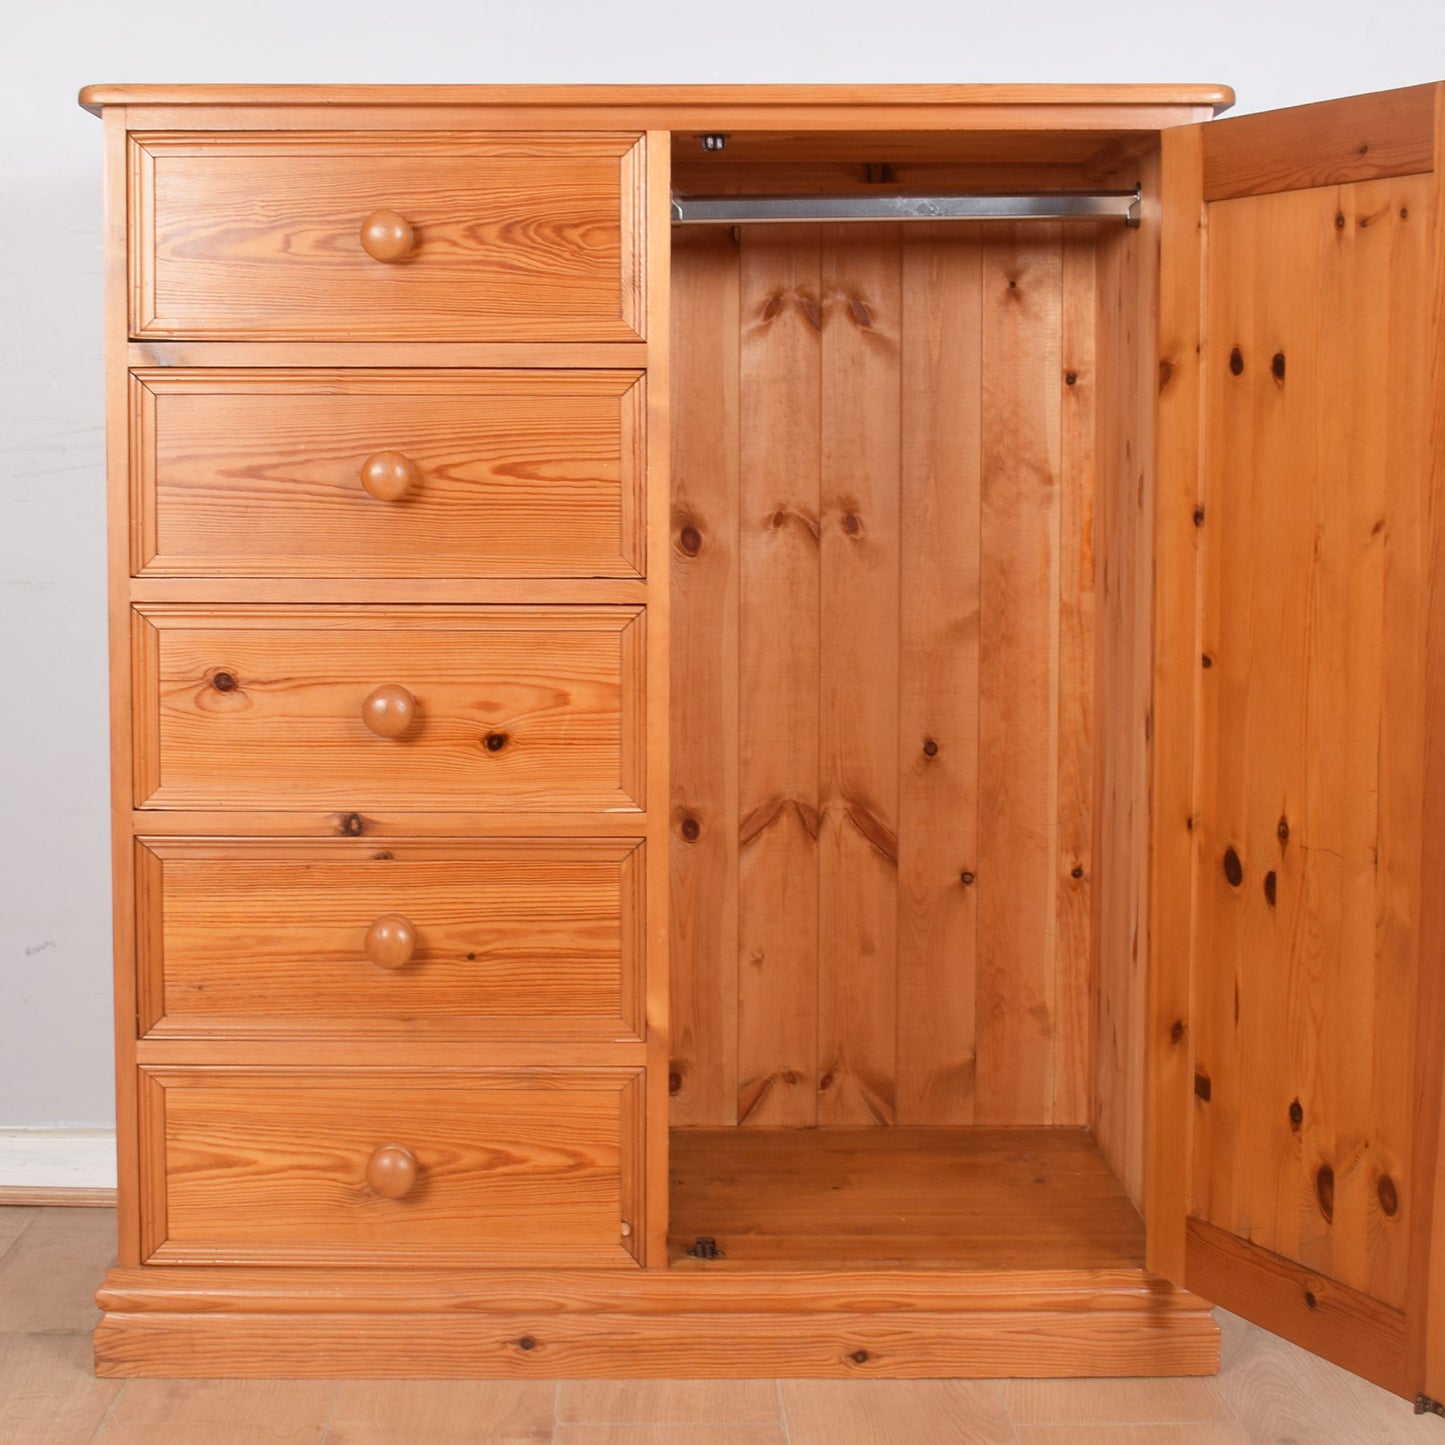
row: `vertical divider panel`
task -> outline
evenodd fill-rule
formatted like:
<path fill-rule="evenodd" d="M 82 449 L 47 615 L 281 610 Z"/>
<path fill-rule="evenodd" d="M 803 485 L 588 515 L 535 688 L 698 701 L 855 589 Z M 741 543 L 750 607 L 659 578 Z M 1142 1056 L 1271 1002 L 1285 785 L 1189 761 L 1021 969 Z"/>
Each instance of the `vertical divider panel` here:
<path fill-rule="evenodd" d="M 644 278 L 648 341 L 647 398 L 647 446 L 646 759 L 646 996 L 647 1044 L 645 1090 L 646 1143 L 643 1165 L 645 1243 L 640 1262 L 656 1266 L 666 1265 L 668 1228 L 669 1027 L 670 715 L 670 560 L 669 410 L 671 190 L 671 149 L 668 131 L 649 131 L 645 139 L 645 175 L 632 174 L 641 194 L 635 198 L 645 219 L 646 252 Z"/>
<path fill-rule="evenodd" d="M 983 350 L 980 669 L 980 832 L 976 1122 L 994 1124 L 1052 1123 L 1056 995 L 1054 974 L 1057 696 L 1060 389 L 1059 321 L 1061 266 L 1059 228 L 1054 224 L 1026 223 L 990 230 L 983 270 Z"/>
<path fill-rule="evenodd" d="M 903 540 L 899 663 L 898 990 L 897 1123 L 963 1126 L 974 1121 L 978 907 L 980 409 L 982 232 L 975 226 L 905 227 L 902 242 L 902 300 L 900 533 Z"/>
<path fill-rule="evenodd" d="M 809 1126 L 817 1123 L 820 558 L 819 451 L 823 318 L 818 227 L 743 228 L 741 263 L 742 349 L 739 558 L 740 636 L 746 640 L 739 667 L 739 1124 Z"/>
<path fill-rule="evenodd" d="M 738 1122 L 738 806 L 739 242 L 728 229 L 683 228 L 676 234 L 673 263 L 672 464 L 673 688 L 671 714 L 675 748 L 671 823 L 673 1034 L 670 1070 L 673 1126 L 725 1126 Z"/>
<path fill-rule="evenodd" d="M 901 291 L 898 227 L 829 226 L 822 231 L 821 573 L 820 712 L 822 805 L 819 819 L 818 1122 L 823 1125 L 888 1124 L 895 1122 L 898 815 L 899 472 Z"/>

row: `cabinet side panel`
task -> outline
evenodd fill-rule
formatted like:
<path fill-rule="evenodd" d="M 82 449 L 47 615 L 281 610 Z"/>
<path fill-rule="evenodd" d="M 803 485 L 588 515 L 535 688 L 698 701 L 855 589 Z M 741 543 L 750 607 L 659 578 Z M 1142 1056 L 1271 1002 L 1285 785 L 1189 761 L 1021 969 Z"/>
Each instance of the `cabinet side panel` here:
<path fill-rule="evenodd" d="M 672 479 L 673 690 L 670 715 L 676 747 L 672 771 L 672 1120 L 676 1127 L 736 1124 L 738 1069 L 738 521 L 739 246 L 727 229 L 681 228 L 673 242 Z"/>

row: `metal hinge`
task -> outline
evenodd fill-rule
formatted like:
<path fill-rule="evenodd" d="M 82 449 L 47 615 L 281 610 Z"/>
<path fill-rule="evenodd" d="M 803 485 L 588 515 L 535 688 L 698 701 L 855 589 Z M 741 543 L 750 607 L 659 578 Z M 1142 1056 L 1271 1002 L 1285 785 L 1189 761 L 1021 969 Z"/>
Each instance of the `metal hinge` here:
<path fill-rule="evenodd" d="M 691 1257 L 708 1260 L 714 1260 L 724 1258 L 724 1253 L 719 1249 L 715 1238 L 710 1236 L 699 1236 L 692 1247 L 687 1253 Z"/>
<path fill-rule="evenodd" d="M 1421 1392 L 1415 1397 L 1414 1406 L 1414 1413 L 1418 1415 L 1429 1413 L 1445 1416 L 1445 1405 Z"/>

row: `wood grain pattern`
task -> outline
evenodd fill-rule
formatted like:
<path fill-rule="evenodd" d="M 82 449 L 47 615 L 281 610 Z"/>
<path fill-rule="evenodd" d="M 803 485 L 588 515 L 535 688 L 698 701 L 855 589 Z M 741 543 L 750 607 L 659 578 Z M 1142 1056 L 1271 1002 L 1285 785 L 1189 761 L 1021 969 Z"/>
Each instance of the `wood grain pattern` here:
<path fill-rule="evenodd" d="M 1158 211 L 1146 207 L 1145 225 L 1158 226 L 1159 240 L 1154 541 L 1149 840 L 1148 975 L 1151 993 L 1147 1023 L 1144 1136 L 1147 1161 L 1143 1197 L 1150 1268 L 1171 1279 L 1183 1278 L 1191 1148 L 1190 1126 L 1194 1107 L 1190 1002 L 1194 937 L 1193 897 L 1197 695 L 1201 682 L 1199 550 L 1200 487 L 1200 361 L 1203 222 L 1201 131 L 1197 126 L 1173 130 L 1161 140 Z M 1127 1136 L 1123 1115 L 1114 1131 Z"/>
<path fill-rule="evenodd" d="M 741 346 L 696 348 L 680 396 L 674 516 L 679 644 L 675 652 L 675 719 L 687 718 L 701 750 L 674 772 L 676 917 L 715 920 L 677 953 L 680 997 L 708 1000 L 712 1018 L 685 1024 L 702 1043 L 676 1070 L 679 1089 L 713 1087 L 695 1078 L 704 1063 L 727 1079 L 736 1036 L 742 1116 L 780 1082 L 818 1101 L 760 1122 L 819 1124 L 1087 1121 L 1092 1093 L 1093 648 L 1094 234 L 1069 241 L 1069 366 L 1063 363 L 1066 244 L 1059 228 L 758 228 L 679 245 L 688 315 L 727 326 L 735 273 L 742 287 Z M 740 882 L 701 868 L 707 813 L 728 805 L 726 729 L 738 676 Z M 1029 275 L 1031 316 L 1021 332 L 985 350 L 983 276 L 1006 283 Z M 735 908 L 739 941 L 738 1004 L 729 1003 L 729 967 L 709 968 L 708 951 L 726 945 Z M 995 481 L 989 534 L 980 519 L 985 409 Z M 980 575 L 994 568 L 993 630 L 980 642 Z M 717 1099 L 705 1111 L 674 1108 L 676 1124 L 731 1123 Z M 727 591 L 724 554 L 736 525 L 741 557 L 736 600 Z M 989 1029 L 987 1107 L 979 1113 L 975 1052 Z M 727 409 L 735 366 L 743 376 L 736 412 Z M 979 918 L 992 907 L 988 948 L 979 946 Z M 733 494 L 729 445 L 738 447 L 739 492 Z M 815 819 L 809 781 L 817 776 L 823 805 Z M 1012 1034 L 1028 1034 L 1033 1052 L 1015 1052 Z M 1071 534 L 1067 569 L 1060 534 L 1066 514 Z M 701 586 L 711 547 L 712 590 Z"/>
<path fill-rule="evenodd" d="M 728 231 L 702 228 L 677 235 L 672 256 L 673 324 L 677 343 L 670 380 L 673 413 L 671 565 L 674 610 L 671 727 L 679 742 L 672 766 L 671 1053 L 669 1064 L 673 1126 L 735 1124 L 738 1110 L 739 868 L 739 383 L 740 379 L 739 246 Z"/>
<path fill-rule="evenodd" d="M 1139 229 L 1103 233 L 1097 258 L 1099 286 L 1096 340 L 1101 387 L 1095 530 L 1099 549 L 1096 606 L 1094 851 L 1098 861 L 1092 894 L 1097 944 L 1095 1106 L 1094 1125 L 1101 1147 L 1137 1205 L 1144 1202 L 1146 1154 L 1144 1120 L 1149 1082 L 1146 1075 L 1147 1019 L 1152 990 L 1148 906 L 1152 676 L 1151 654 L 1156 504 L 1154 412 L 1160 381 L 1157 345 L 1159 238 L 1157 202 L 1160 182 L 1157 159 L 1147 159 L 1139 171 L 1145 200 Z"/>
<path fill-rule="evenodd" d="M 796 1377 L 840 1379 L 1038 1377 L 1214 1373 L 1219 1364 L 1218 1330 L 1206 1310 L 1163 1318 L 1143 1310 L 1088 1318 L 1077 1313 L 945 1311 L 894 1321 L 862 1320 L 850 1313 L 759 1311 L 750 1315 L 717 1315 L 705 1309 L 692 1313 L 612 1316 L 584 1321 L 498 1311 L 473 1317 L 313 1315 L 299 1335 L 292 1315 L 108 1315 L 97 1329 L 98 1372 L 103 1376 L 256 1376 L 390 1378 Z"/>
<path fill-rule="evenodd" d="M 890 1267 L 1000 1269 L 1122 1268 L 1142 1260 L 1143 1228 L 1136 1212 L 1088 1134 L 1082 1129 L 897 1128 L 882 1130 L 865 1127 L 800 1130 L 694 1130 L 675 1133 L 672 1142 L 672 1267 L 706 1272 L 791 1269 L 852 1270 Z M 700 1234 L 714 1237 L 726 1257 L 717 1261 L 691 1260 L 686 1253 Z"/>
<path fill-rule="evenodd" d="M 819 756 L 821 798 L 818 847 L 818 1124 L 890 1124 L 896 1118 L 899 732 L 898 675 L 901 535 L 899 531 L 902 309 L 901 258 L 897 227 L 827 227 L 822 229 L 821 278 L 823 348 L 820 403 Z M 902 743 L 923 749 L 923 738 Z"/>
<path fill-rule="evenodd" d="M 1203 185 L 1205 201 L 1329 186 L 1430 171 L 1434 163 L 1435 85 L 1423 85 L 1225 120 L 1211 127 L 1204 152 Z"/>
<path fill-rule="evenodd" d="M 375 807 L 475 808 L 487 801 L 529 809 L 636 808 L 642 804 L 641 754 L 637 732 L 643 677 L 628 635 L 642 630 L 634 609 L 247 609 L 150 607 L 136 611 L 136 693 L 145 723 L 137 758 L 137 805 L 149 808 L 206 805 L 220 799 L 234 806 L 334 807 L 347 812 Z M 375 686 L 396 682 L 416 696 L 420 719 L 403 739 L 379 739 L 366 730 L 360 705 Z"/>
<path fill-rule="evenodd" d="M 149 842 L 137 844 L 138 891 L 147 925 L 139 940 L 140 1030 L 147 1037 L 333 1036 L 339 1029 L 354 1037 L 488 1036 L 523 1039 L 637 1039 L 642 1037 L 642 853 L 633 842 L 517 841 L 454 844 L 338 842 Z M 416 952 L 402 969 L 379 969 L 365 956 L 364 939 L 373 919 L 402 914 L 417 931 Z"/>
<path fill-rule="evenodd" d="M 1398 924 L 1419 908 L 1420 774 L 1423 739 L 1424 436 L 1411 419 L 1424 413 L 1430 339 L 1417 300 L 1428 274 L 1430 181 L 1406 178 L 1219 202 L 1210 207 L 1209 334 L 1215 338 L 1207 376 L 1205 680 L 1201 745 L 1204 773 L 1199 838 L 1200 956 L 1220 965 L 1196 978 L 1196 1066 L 1211 1077 L 1211 1100 L 1196 1107 L 1194 1211 L 1200 1218 L 1395 1306 L 1404 1303 L 1412 1188 L 1410 1024 L 1419 963 L 1413 931 Z"/>
<path fill-rule="evenodd" d="M 356 1263 L 366 1262 L 632 1265 L 628 1239 L 642 1223 L 628 1158 L 640 1147 L 641 1072 L 576 1070 L 412 1072 L 147 1068 L 141 1072 L 150 1130 L 144 1130 L 144 1168 L 157 1205 L 148 1215 L 147 1258 L 153 1262 Z M 401 1199 L 381 1198 L 365 1185 L 366 1162 L 377 1145 L 392 1138 L 410 1146 L 418 1160 L 418 1184 Z"/>
<path fill-rule="evenodd" d="M 248 136 L 132 134 L 132 334 L 137 337 L 300 339 L 638 340 L 643 334 L 635 193 L 643 148 L 637 135 L 593 136 L 380 135 L 339 131 L 308 135 L 277 133 Z M 378 264 L 359 245 L 360 222 L 381 206 L 403 215 L 417 234 L 414 251 L 398 264 Z"/>
<path fill-rule="evenodd" d="M 1399 1394 L 1414 1394 L 1406 1377 L 1406 1326 L 1403 1314 L 1365 1293 L 1351 1289 L 1204 1222 L 1191 1218 L 1188 1223 L 1187 1285 L 1212 1299 L 1235 1300 L 1261 1325 Z"/>
<path fill-rule="evenodd" d="M 979 515 L 983 234 L 975 227 L 908 228 L 902 242 L 904 309 L 901 378 L 900 536 L 903 555 L 899 642 L 899 738 L 913 746 L 899 756 L 897 1120 L 902 1125 L 972 1123 L 974 1109 L 977 948 L 977 890 L 963 878 L 978 872 Z"/>
<path fill-rule="evenodd" d="M 976 1121 L 993 1124 L 1039 1124 L 1051 1120 L 1057 997 L 1053 968 L 1057 882 L 1053 860 L 1057 795 L 1059 507 L 1061 258 L 1057 225 L 1001 226 L 984 264 L 981 474 L 979 901 Z"/>
<path fill-rule="evenodd" d="M 637 372 L 232 370 L 132 370 L 134 571 L 149 575 L 393 577 L 624 577 L 641 575 L 643 563 L 644 391 Z M 418 482 L 396 501 L 379 501 L 362 490 L 358 475 L 370 454 L 401 452 L 419 472 Z"/>
<path fill-rule="evenodd" d="M 820 462 L 822 327 L 820 239 L 818 227 L 761 228 L 743 232 L 740 283 L 742 377 L 740 399 L 739 914 L 739 1123 L 812 1126 L 818 1119 L 818 937 L 820 596 Z"/>

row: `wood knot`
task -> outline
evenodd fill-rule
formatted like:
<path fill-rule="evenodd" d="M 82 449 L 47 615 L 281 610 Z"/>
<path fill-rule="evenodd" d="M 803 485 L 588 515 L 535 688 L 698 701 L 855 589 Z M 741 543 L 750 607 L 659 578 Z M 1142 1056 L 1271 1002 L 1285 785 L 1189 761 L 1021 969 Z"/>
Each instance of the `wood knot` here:
<path fill-rule="evenodd" d="M 842 515 L 841 522 L 843 529 L 849 536 L 856 537 L 862 533 L 862 520 L 853 510 Z"/>
<path fill-rule="evenodd" d="M 1382 1174 L 1377 1182 L 1377 1196 L 1383 1213 L 1389 1218 L 1393 1218 L 1397 1215 L 1399 1208 L 1399 1197 L 1397 1187 L 1391 1177 L 1387 1174 Z"/>
<path fill-rule="evenodd" d="M 798 306 L 808 323 L 816 330 L 821 332 L 823 328 L 823 317 L 820 303 L 812 297 L 803 296 L 798 298 Z"/>
<path fill-rule="evenodd" d="M 680 1093 L 683 1085 L 683 1079 L 681 1073 L 676 1070 L 669 1071 L 668 1080 L 669 1095 L 675 1096 Z"/>
<path fill-rule="evenodd" d="M 1158 368 L 1158 388 L 1160 392 L 1164 391 L 1172 380 L 1175 368 L 1171 359 L 1161 359 Z"/>
<path fill-rule="evenodd" d="M 352 812 L 338 815 L 337 822 L 337 831 L 347 836 L 361 836 L 365 830 L 365 820 L 361 814 Z"/>
<path fill-rule="evenodd" d="M 969 870 L 963 870 L 960 874 L 960 881 L 965 886 L 972 886 L 976 880 L 976 876 L 974 872 Z"/>
<path fill-rule="evenodd" d="M 1288 1114 L 1292 1132 L 1298 1133 L 1303 1124 L 1304 1113 L 1301 1101 L 1297 1098 L 1290 1103 Z"/>
<path fill-rule="evenodd" d="M 216 690 L 224 693 L 235 690 L 238 685 L 236 678 L 230 672 L 218 671 L 211 677 L 211 684 Z"/>
<path fill-rule="evenodd" d="M 1205 509 L 1201 506 L 1197 506 L 1193 512 L 1193 523 L 1196 528 L 1202 527 L 1205 521 L 1206 515 Z"/>
<path fill-rule="evenodd" d="M 870 1358 L 869 1352 L 865 1349 L 858 1349 L 848 1356 L 849 1359 L 857 1364 L 866 1364 Z"/>
<path fill-rule="evenodd" d="M 688 556 L 696 556 L 701 549 L 702 539 L 700 531 L 694 525 L 685 525 L 679 533 L 679 545 L 682 552 Z"/>
<path fill-rule="evenodd" d="M 1076 371 L 1070 370 L 1066 372 L 1064 377 L 1065 385 L 1069 387 L 1074 387 L 1078 381 L 1078 375 Z"/>
<path fill-rule="evenodd" d="M 524 1351 L 531 1351 L 537 1347 L 537 1342 L 533 1337 L 523 1335 L 517 1342 L 518 1348 Z"/>
<path fill-rule="evenodd" d="M 1227 880 L 1231 887 L 1238 888 L 1243 882 L 1243 869 L 1241 860 L 1236 849 L 1231 845 L 1226 850 L 1223 856 L 1223 870 Z"/>
<path fill-rule="evenodd" d="M 928 739 L 923 744 L 923 753 L 930 758 L 937 756 L 939 749 L 939 745 L 934 739 Z"/>
<path fill-rule="evenodd" d="M 1271 373 L 1276 381 L 1283 382 L 1286 374 L 1286 358 L 1282 351 L 1274 354 L 1271 363 Z"/>
<path fill-rule="evenodd" d="M 509 740 L 509 735 L 504 732 L 489 732 L 482 740 L 485 748 L 491 752 L 498 752 L 506 746 Z"/>
<path fill-rule="evenodd" d="M 1313 1291 L 1306 1290 L 1303 1297 L 1306 1307 L 1311 1310 L 1316 1310 L 1318 1303 L 1317 1298 Z"/>
<path fill-rule="evenodd" d="M 372 858 L 375 861 L 392 861 L 395 855 L 389 850 L 384 850 L 373 853 Z"/>
<path fill-rule="evenodd" d="M 1337 213 L 1335 218 L 1334 225 L 1337 230 L 1344 230 L 1346 226 L 1346 219 L 1343 213 Z"/>
<path fill-rule="evenodd" d="M 1186 1027 L 1182 1019 L 1176 1019 L 1170 1029 L 1170 1039 L 1172 1044 L 1176 1046 L 1182 1042 L 1186 1033 Z"/>
<path fill-rule="evenodd" d="M 1080 880 L 1085 876 L 1085 871 L 1083 867 L 1079 865 L 1075 865 L 1071 870 L 1070 876 L 1075 880 Z"/>
<path fill-rule="evenodd" d="M 874 324 L 873 314 L 865 302 L 858 298 L 851 298 L 849 302 L 849 313 L 856 324 L 862 328 L 871 328 Z"/>
<path fill-rule="evenodd" d="M 1290 826 L 1286 817 L 1282 815 L 1278 822 L 1276 831 L 1278 839 L 1284 844 L 1290 839 Z"/>
<path fill-rule="evenodd" d="M 1229 359 L 1229 370 L 1236 377 L 1241 375 L 1244 370 L 1244 360 L 1240 348 L 1236 345 L 1231 351 Z"/>
<path fill-rule="evenodd" d="M 1201 655 L 1201 666 L 1206 669 L 1212 668 L 1214 661 L 1210 654 L 1206 653 Z"/>
<path fill-rule="evenodd" d="M 680 828 L 681 836 L 690 843 L 698 840 L 702 831 L 700 823 L 695 816 L 689 815 L 681 819 Z"/>
<path fill-rule="evenodd" d="M 1266 901 L 1270 908 L 1275 908 L 1277 903 L 1277 876 L 1275 870 L 1270 870 L 1265 875 L 1263 882 L 1263 888 Z"/>
<path fill-rule="evenodd" d="M 1204 1102 L 1210 1102 L 1212 1097 L 1212 1084 L 1209 1075 L 1201 1069 L 1196 1069 L 1194 1084 L 1194 1091 L 1197 1098 Z"/>
<path fill-rule="evenodd" d="M 1315 1182 L 1316 1196 L 1321 1213 L 1327 1223 L 1332 1223 L 1335 1198 L 1335 1178 L 1333 1168 L 1328 1164 L 1322 1164 L 1317 1171 Z"/>

